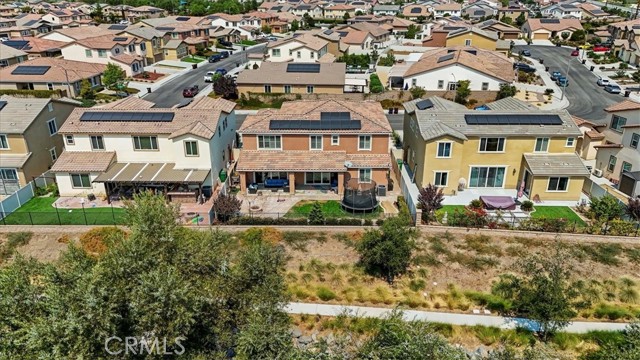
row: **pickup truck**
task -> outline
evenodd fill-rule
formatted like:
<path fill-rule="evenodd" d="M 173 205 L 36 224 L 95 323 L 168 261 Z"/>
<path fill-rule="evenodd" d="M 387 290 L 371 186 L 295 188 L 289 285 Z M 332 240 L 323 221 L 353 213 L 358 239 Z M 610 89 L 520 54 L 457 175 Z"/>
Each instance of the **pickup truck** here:
<path fill-rule="evenodd" d="M 214 77 L 216 73 L 217 72 L 212 71 L 208 71 L 204 76 L 204 81 L 207 82 L 212 82 L 214 81 Z"/>

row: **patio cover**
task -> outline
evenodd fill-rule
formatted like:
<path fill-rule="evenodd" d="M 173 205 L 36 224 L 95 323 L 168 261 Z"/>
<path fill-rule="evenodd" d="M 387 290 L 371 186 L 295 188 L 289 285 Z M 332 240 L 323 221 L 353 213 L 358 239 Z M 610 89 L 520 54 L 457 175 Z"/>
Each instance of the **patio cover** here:
<path fill-rule="evenodd" d="M 480 200 L 484 203 L 487 208 L 491 210 L 497 209 L 506 210 L 515 210 L 516 204 L 513 198 L 509 196 L 480 196 Z"/>
<path fill-rule="evenodd" d="M 567 153 L 565 154 L 524 154 L 524 157 L 529 169 L 534 176 L 553 176 L 562 175 L 585 176 L 589 176 L 589 172 L 584 164 L 578 155 L 574 153 Z"/>
<path fill-rule="evenodd" d="M 241 172 L 254 171 L 269 171 L 298 172 L 306 171 L 345 172 L 346 151 L 264 151 L 242 150 L 238 160 L 237 171 Z"/>
<path fill-rule="evenodd" d="M 10 168 L 22 168 L 31 155 L 30 151 L 29 153 L 25 154 L 0 154 L 0 166 Z"/>
<path fill-rule="evenodd" d="M 95 182 L 109 182 L 132 183 L 193 183 L 198 184 L 204 182 L 211 171 L 209 170 L 175 169 L 175 163 L 114 163 L 108 170 L 96 177 Z"/>

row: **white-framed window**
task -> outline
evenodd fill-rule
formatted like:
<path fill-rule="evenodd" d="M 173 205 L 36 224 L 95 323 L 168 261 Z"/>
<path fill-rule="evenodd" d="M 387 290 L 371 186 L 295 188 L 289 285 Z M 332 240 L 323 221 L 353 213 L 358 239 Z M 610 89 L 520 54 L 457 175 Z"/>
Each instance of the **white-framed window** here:
<path fill-rule="evenodd" d="M 434 177 L 434 185 L 440 187 L 446 187 L 448 182 L 448 172 L 444 171 L 436 171 Z"/>
<path fill-rule="evenodd" d="M 199 156 L 198 145 L 197 141 L 190 140 L 188 141 L 184 141 L 185 149 L 185 155 L 190 157 L 194 157 Z"/>
<path fill-rule="evenodd" d="M 85 49 L 85 55 L 87 58 L 91 58 L 92 56 L 92 50 L 90 49 Z"/>
<path fill-rule="evenodd" d="M 16 169 L 4 168 L 0 168 L 0 180 L 7 181 L 16 181 L 18 180 L 17 171 Z"/>
<path fill-rule="evenodd" d="M 371 139 L 371 135 L 360 135 L 359 138 L 358 146 L 358 150 L 371 150 L 372 148 Z"/>
<path fill-rule="evenodd" d="M 535 149 L 534 147 L 534 152 L 547 152 L 548 150 L 549 142 L 549 138 L 545 138 L 536 138 Z"/>
<path fill-rule="evenodd" d="M 302 58 L 301 57 L 301 51 L 297 51 L 297 55 L 296 53 L 298 59 Z"/>
<path fill-rule="evenodd" d="M 548 183 L 547 191 L 550 192 L 565 192 L 568 190 L 569 178 L 567 177 L 550 177 Z"/>
<path fill-rule="evenodd" d="M 617 160 L 617 159 L 615 156 L 611 155 L 609 159 L 608 168 L 609 173 L 614 171 Z"/>
<path fill-rule="evenodd" d="M 104 150 L 105 148 L 104 144 L 103 137 L 102 135 L 92 135 L 94 136 L 90 136 L 91 145 L 91 149 L 94 150 Z"/>
<path fill-rule="evenodd" d="M 640 143 L 640 134 L 636 133 L 633 133 L 631 137 L 630 143 L 630 147 L 636 149 L 638 148 L 638 144 Z"/>
<path fill-rule="evenodd" d="M 451 91 L 455 91 L 457 88 L 457 82 L 449 82 L 448 86 L 448 90 Z"/>
<path fill-rule="evenodd" d="M 5 150 L 10 149 L 9 146 L 7 135 L 3 134 L 0 134 L 0 149 L 1 149 Z"/>
<path fill-rule="evenodd" d="M 623 132 L 622 126 L 625 126 L 627 122 L 627 119 L 623 117 L 617 115 L 613 115 L 612 118 L 610 126 L 611 129 L 617 132 Z"/>
<path fill-rule="evenodd" d="M 417 79 L 415 78 L 411 80 L 412 87 L 416 87 L 417 85 Z"/>
<path fill-rule="evenodd" d="M 128 51 L 131 53 L 135 52 L 135 45 L 132 44 L 128 46 Z"/>
<path fill-rule="evenodd" d="M 281 150 L 282 148 L 281 137 L 280 135 L 259 135 L 258 138 L 258 149 L 261 150 L 269 150 L 276 149 Z"/>
<path fill-rule="evenodd" d="M 465 39 L 465 46 L 471 46 L 472 42 L 472 40 L 470 39 Z"/>
<path fill-rule="evenodd" d="M 479 152 L 504 152 L 505 148 L 505 138 L 480 138 Z"/>
<path fill-rule="evenodd" d="M 481 86 L 482 91 L 487 91 L 489 88 L 489 83 L 487 82 L 483 82 Z"/>
<path fill-rule="evenodd" d="M 439 158 L 451 158 L 452 144 L 451 142 L 438 142 L 437 145 L 437 152 L 436 157 Z"/>
<path fill-rule="evenodd" d="M 306 172 L 305 175 L 305 184 L 330 184 L 331 182 L 331 173 L 325 172 Z"/>
<path fill-rule="evenodd" d="M 47 105 L 48 111 L 51 112 L 53 111 L 53 103 L 49 102 Z M 31 90 L 33 90 L 32 87 Z"/>
<path fill-rule="evenodd" d="M 314 86 L 312 85 L 307 85 L 307 93 L 310 94 L 314 93 Z"/>
<path fill-rule="evenodd" d="M 65 135 L 65 141 L 67 145 L 74 145 L 75 143 L 74 135 Z"/>
<path fill-rule="evenodd" d="M 54 147 L 50 149 L 49 150 L 50 156 L 53 162 L 54 161 L 57 159 L 57 152 L 55 147 Z"/>
<path fill-rule="evenodd" d="M 438 89 L 443 89 L 444 87 L 444 80 L 438 80 L 438 86 L 437 84 L 438 88 L 437 86 Z"/>
<path fill-rule="evenodd" d="M 292 86 L 290 85 L 284 85 L 284 93 L 286 94 L 290 94 L 292 91 Z"/>
<path fill-rule="evenodd" d="M 275 57 L 280 57 L 281 55 L 281 49 L 272 49 L 272 56 Z"/>
<path fill-rule="evenodd" d="M 623 160 L 621 170 L 621 174 L 626 171 L 630 172 L 632 169 L 632 164 L 624 161 Z"/>
<path fill-rule="evenodd" d="M 105 58 L 107 55 L 107 51 L 103 49 L 99 49 L 98 52 L 98 57 Z"/>
<path fill-rule="evenodd" d="M 47 83 L 47 89 L 51 91 L 54 90 L 54 84 L 52 83 Z"/>
<path fill-rule="evenodd" d="M 362 168 L 360 169 L 359 170 L 359 176 L 358 178 L 360 183 L 370 183 L 372 178 L 371 177 L 372 173 L 372 169 L 368 168 Z"/>
<path fill-rule="evenodd" d="M 144 151 L 145 150 L 158 150 L 157 136 L 132 136 L 134 145 L 134 150 Z"/>
<path fill-rule="evenodd" d="M 340 136 L 338 135 L 332 135 L 331 138 L 331 145 L 339 145 L 340 141 Z"/>
<path fill-rule="evenodd" d="M 56 118 L 54 118 L 52 119 L 47 121 L 47 125 L 50 136 L 57 134 L 57 129 Z"/>
<path fill-rule="evenodd" d="M 137 72 L 139 70 L 139 66 L 138 63 L 134 63 L 133 62 L 132 67 L 133 72 Z"/>
<path fill-rule="evenodd" d="M 566 142 L 565 147 L 574 147 L 575 143 L 575 138 L 571 137 L 570 137 L 566 139 Z"/>
<path fill-rule="evenodd" d="M 310 135 L 309 140 L 310 138 L 310 142 L 309 149 L 312 150 L 321 150 L 323 149 L 323 145 L 322 143 L 323 139 L 323 135 Z"/>
<path fill-rule="evenodd" d="M 489 167 L 483 166 L 473 166 L 470 171 L 470 175 L 469 188 L 499 188 L 503 187 L 505 178 L 506 171 L 506 167 L 498 166 Z"/>
<path fill-rule="evenodd" d="M 86 174 L 70 174 L 70 175 L 72 182 L 72 187 L 75 188 L 91 188 L 91 184 L 89 174 L 84 173 Z"/>
<path fill-rule="evenodd" d="M 272 90 L 271 85 L 264 85 L 264 92 L 267 93 L 271 93 Z"/>

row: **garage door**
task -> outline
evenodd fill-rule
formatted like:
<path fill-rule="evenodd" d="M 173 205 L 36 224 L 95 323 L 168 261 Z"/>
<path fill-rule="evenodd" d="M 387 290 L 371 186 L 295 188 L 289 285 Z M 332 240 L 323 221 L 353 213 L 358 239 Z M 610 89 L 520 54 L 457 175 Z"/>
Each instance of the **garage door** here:
<path fill-rule="evenodd" d="M 533 39 L 536 40 L 547 40 L 549 37 L 548 33 L 534 33 L 533 35 Z"/>

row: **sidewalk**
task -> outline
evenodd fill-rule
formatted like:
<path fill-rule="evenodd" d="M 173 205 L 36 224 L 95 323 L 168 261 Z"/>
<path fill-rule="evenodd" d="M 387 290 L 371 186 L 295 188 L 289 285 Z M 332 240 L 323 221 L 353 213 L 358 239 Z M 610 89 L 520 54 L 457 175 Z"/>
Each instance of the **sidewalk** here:
<path fill-rule="evenodd" d="M 464 314 L 408 310 L 403 310 L 403 318 L 408 321 L 416 320 L 443 323 L 455 325 L 472 326 L 477 325 L 497 327 L 503 329 L 514 329 L 517 327 L 523 327 L 532 330 L 537 330 L 537 324 L 531 320 L 516 318 L 507 318 L 499 316 L 486 315 Z M 290 314 L 305 314 L 327 316 L 335 316 L 346 313 L 365 317 L 382 318 L 389 314 L 393 309 L 356 306 L 303 303 L 291 302 L 284 310 Z M 627 323 L 589 322 L 573 322 L 561 331 L 572 333 L 585 333 L 591 331 L 620 331 L 626 329 Z"/>
<path fill-rule="evenodd" d="M 153 83 L 147 82 L 140 82 L 132 81 L 128 83 L 129 87 L 138 89 L 140 92 L 138 96 L 143 98 L 147 93 L 147 88 L 151 87 L 152 92 L 165 84 L 182 75 L 192 70 L 192 64 L 187 62 L 168 60 L 164 60 L 145 67 L 145 71 L 152 72 L 156 70 L 167 75 L 158 81 Z M 166 65 L 172 67 L 171 69 L 162 67 L 157 65 Z M 183 67 L 182 70 L 176 69 L 179 67 Z M 175 71 L 173 67 L 176 67 Z"/>
<path fill-rule="evenodd" d="M 544 64 L 540 64 L 539 60 L 531 57 L 524 57 L 531 62 L 532 66 L 536 68 L 536 74 L 540 76 L 545 85 L 544 86 L 520 83 L 518 82 L 515 83 L 516 88 L 520 90 L 530 91 L 540 93 L 544 93 L 546 89 L 553 89 L 553 102 L 550 104 L 546 104 L 540 108 L 543 110 L 554 110 L 567 108 L 570 104 L 566 96 L 562 97 L 562 89 L 550 78 L 550 74 L 546 70 Z"/>

